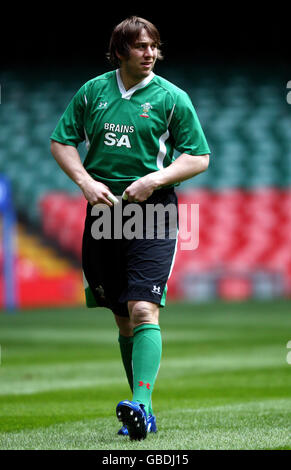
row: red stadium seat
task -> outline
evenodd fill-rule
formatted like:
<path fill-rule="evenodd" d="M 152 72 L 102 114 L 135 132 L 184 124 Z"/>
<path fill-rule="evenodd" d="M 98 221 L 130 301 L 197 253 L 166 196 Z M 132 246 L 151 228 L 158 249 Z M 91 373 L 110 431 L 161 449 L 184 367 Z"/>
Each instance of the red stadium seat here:
<path fill-rule="evenodd" d="M 250 298 L 252 293 L 252 287 L 251 282 L 248 278 L 240 277 L 230 277 L 219 280 L 221 281 L 218 284 L 218 292 L 220 297 L 226 300 L 244 300 Z"/>

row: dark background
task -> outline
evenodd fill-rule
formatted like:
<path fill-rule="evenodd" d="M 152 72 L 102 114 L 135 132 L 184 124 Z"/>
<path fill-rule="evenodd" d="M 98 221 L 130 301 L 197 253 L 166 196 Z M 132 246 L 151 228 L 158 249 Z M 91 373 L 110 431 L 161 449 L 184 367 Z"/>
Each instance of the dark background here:
<path fill-rule="evenodd" d="M 21 11 L 17 5 L 11 7 L 7 13 L 3 11 L 1 46 L 1 64 L 3 69 L 20 66 L 29 67 L 48 67 L 55 65 L 66 67 L 77 67 L 96 64 L 107 66 L 105 57 L 111 32 L 114 26 L 128 16 L 134 14 L 145 17 L 154 23 L 160 31 L 163 44 L 163 51 L 168 65 L 171 60 L 209 65 L 224 64 L 259 66 L 265 65 L 289 67 L 290 31 L 290 13 L 286 4 L 276 2 L 267 4 L 238 2 L 234 4 L 216 3 L 175 2 L 167 3 L 157 2 L 116 4 L 109 1 L 105 3 L 67 3 L 35 5 L 29 9 L 26 4 Z"/>

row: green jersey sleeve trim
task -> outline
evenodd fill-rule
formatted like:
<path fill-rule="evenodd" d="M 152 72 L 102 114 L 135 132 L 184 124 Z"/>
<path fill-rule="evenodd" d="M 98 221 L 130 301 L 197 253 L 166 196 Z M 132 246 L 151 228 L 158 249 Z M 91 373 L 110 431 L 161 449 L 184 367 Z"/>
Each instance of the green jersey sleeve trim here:
<path fill-rule="evenodd" d="M 167 153 L 166 141 L 167 141 L 170 135 L 169 128 L 176 105 L 174 104 L 170 113 L 170 115 L 167 122 L 167 129 L 165 133 L 163 133 L 159 139 L 159 151 L 157 157 L 157 167 L 159 170 L 163 168 L 164 168 L 163 162 L 165 157 Z"/>

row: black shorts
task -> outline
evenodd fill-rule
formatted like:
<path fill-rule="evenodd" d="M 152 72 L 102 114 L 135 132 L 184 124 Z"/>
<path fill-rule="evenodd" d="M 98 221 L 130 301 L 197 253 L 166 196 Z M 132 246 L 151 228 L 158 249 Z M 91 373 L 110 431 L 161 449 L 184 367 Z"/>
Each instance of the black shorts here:
<path fill-rule="evenodd" d="M 100 215 L 92 215 L 92 206 L 88 204 L 83 237 L 82 252 L 82 264 L 84 276 L 84 284 L 87 307 L 94 307 L 102 306 L 111 309 L 115 315 L 129 317 L 127 304 L 128 300 L 142 300 L 155 303 L 163 307 L 166 301 L 167 283 L 173 267 L 177 244 L 178 222 L 178 210 L 177 199 L 174 188 L 157 190 L 144 203 L 130 203 L 122 200 L 118 208 L 122 216 L 118 218 L 114 212 L 117 206 L 110 208 L 106 206 L 106 213 L 110 218 L 110 237 L 100 222 Z M 135 236 L 131 239 L 128 235 L 130 227 Z M 160 219 L 154 209 L 159 208 Z M 96 231 L 96 223 L 100 229 L 98 235 Z M 103 229 L 104 235 L 99 238 Z M 134 212 L 129 213 L 134 206 Z M 135 214 L 138 218 L 134 219 Z"/>

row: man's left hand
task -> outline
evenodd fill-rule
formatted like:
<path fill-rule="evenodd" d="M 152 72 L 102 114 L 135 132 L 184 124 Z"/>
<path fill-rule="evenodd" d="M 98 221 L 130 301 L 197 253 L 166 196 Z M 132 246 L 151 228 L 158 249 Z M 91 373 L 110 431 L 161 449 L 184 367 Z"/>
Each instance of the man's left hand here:
<path fill-rule="evenodd" d="M 128 186 L 124 192 L 127 196 L 127 200 L 130 202 L 142 202 L 149 198 L 155 189 L 157 189 L 158 185 L 155 177 L 155 173 L 152 173 L 140 178 L 134 182 L 129 186 Z"/>

